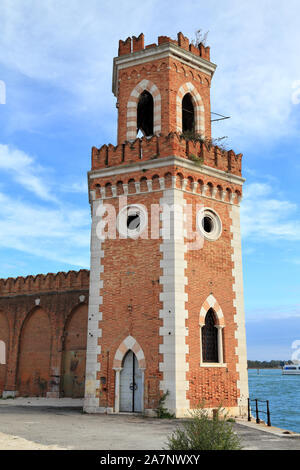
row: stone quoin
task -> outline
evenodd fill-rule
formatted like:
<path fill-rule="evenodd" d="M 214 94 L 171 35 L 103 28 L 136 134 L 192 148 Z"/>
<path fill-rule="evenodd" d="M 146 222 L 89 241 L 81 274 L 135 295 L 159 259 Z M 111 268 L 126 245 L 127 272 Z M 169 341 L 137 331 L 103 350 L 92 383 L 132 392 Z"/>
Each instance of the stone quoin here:
<path fill-rule="evenodd" d="M 0 391 L 5 395 L 62 397 L 84 397 L 84 410 L 88 413 L 142 412 L 153 416 L 161 397 L 165 395 L 165 406 L 179 418 L 202 404 L 211 410 L 221 405 L 233 416 L 245 415 L 247 411 L 248 388 L 240 226 L 240 205 L 242 194 L 241 155 L 231 150 L 225 151 L 211 142 L 210 86 L 216 67 L 210 60 L 210 49 L 202 44 L 195 46 L 180 32 L 176 40 L 160 35 L 157 44 L 144 45 L 144 35 L 120 40 L 118 56 L 114 58 L 112 90 L 117 100 L 118 118 L 117 145 L 104 145 L 100 148 L 93 147 L 88 181 L 92 220 L 91 229 L 91 257 L 90 270 L 52 275 L 0 280 Z M 105 217 L 112 208 L 117 229 L 112 237 L 105 229 Z M 203 241 L 198 245 L 191 245 L 189 224 Z M 148 222 L 153 207 L 159 208 L 154 224 Z M 126 200 L 125 206 L 120 208 L 121 197 Z M 99 227 L 103 227 L 103 237 L 99 236 Z"/>

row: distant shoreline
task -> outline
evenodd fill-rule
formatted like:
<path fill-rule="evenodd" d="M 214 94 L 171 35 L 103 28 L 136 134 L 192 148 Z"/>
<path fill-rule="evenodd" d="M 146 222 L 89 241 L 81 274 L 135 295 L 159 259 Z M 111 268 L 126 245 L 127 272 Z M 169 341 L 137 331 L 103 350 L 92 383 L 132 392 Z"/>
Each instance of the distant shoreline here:
<path fill-rule="evenodd" d="M 288 360 L 272 360 L 268 361 L 252 360 L 249 359 L 247 362 L 248 369 L 282 369 L 284 365 L 292 365 L 294 361 Z"/>

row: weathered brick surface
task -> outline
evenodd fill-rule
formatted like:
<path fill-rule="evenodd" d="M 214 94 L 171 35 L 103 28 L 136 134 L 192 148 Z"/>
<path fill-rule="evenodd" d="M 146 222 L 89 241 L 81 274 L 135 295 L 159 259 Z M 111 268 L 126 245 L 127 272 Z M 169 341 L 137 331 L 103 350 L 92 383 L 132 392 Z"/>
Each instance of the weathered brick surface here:
<path fill-rule="evenodd" d="M 102 330 L 102 336 L 99 340 L 102 352 L 100 359 L 101 365 L 100 377 L 105 377 L 107 385 L 100 392 L 100 406 L 114 407 L 115 375 L 112 369 L 112 363 L 116 352 L 121 343 L 127 336 L 132 335 L 140 345 L 144 353 L 146 362 L 145 379 L 145 408 L 152 408 L 156 406 L 159 395 L 159 383 L 161 376 L 159 369 L 160 356 L 159 351 L 159 329 L 161 322 L 159 315 L 161 304 L 159 297 L 160 290 L 159 279 L 161 273 L 160 264 L 161 254 L 159 248 L 160 240 L 144 240 L 120 239 L 119 237 L 115 240 L 106 240 L 103 246 L 105 255 L 102 263 L 104 268 L 103 279 L 104 284 L 102 312 L 103 318 L 99 325 Z M 160 192 L 130 197 L 130 204 L 143 204 L 151 212 L 151 204 L 159 204 Z M 110 201 L 118 210 L 118 201 L 115 199 Z"/>
<path fill-rule="evenodd" d="M 181 86 L 188 82 L 192 84 L 200 94 L 203 101 L 205 113 L 205 134 L 207 138 L 211 138 L 210 111 L 210 76 L 172 58 L 166 58 L 159 60 L 154 60 L 148 63 L 128 67 L 120 72 L 118 92 L 118 144 L 122 144 L 127 140 L 126 136 L 127 128 L 127 105 L 131 93 L 138 84 L 144 79 L 150 80 L 150 82 L 156 85 L 161 95 L 161 134 L 167 135 L 171 132 L 175 132 L 177 127 L 176 110 L 176 96 Z"/>
<path fill-rule="evenodd" d="M 0 341 L 4 341 L 6 348 L 6 361 L 7 359 L 9 348 L 9 327 L 7 319 L 4 313 L 0 311 Z M 0 397 L 2 393 L 3 392 L 6 381 L 6 374 L 7 368 L 6 364 L 0 364 Z"/>
<path fill-rule="evenodd" d="M 156 47 L 163 44 L 168 43 L 172 43 L 192 53 L 197 56 L 209 61 L 210 59 L 210 47 L 205 47 L 202 43 L 197 47 L 190 43 L 189 39 L 179 32 L 177 36 L 177 40 L 172 39 L 167 36 L 158 36 L 158 44 L 155 43 L 144 46 L 144 35 L 142 32 L 137 39 L 134 35 L 132 38 L 128 37 L 125 41 L 121 40 L 119 42 L 119 48 L 118 55 L 120 56 L 152 47 Z"/>
<path fill-rule="evenodd" d="M 115 206 L 118 214 L 118 197 L 128 193 L 128 204 L 144 204 L 150 213 L 150 205 L 158 204 L 165 188 L 175 187 L 183 192 L 185 201 L 193 206 L 193 229 L 196 230 L 196 204 L 214 209 L 220 216 L 223 228 L 221 237 L 213 242 L 205 240 L 203 248 L 187 251 L 185 258 L 187 265 L 184 274 L 187 280 L 186 291 L 188 298 L 185 306 L 187 313 L 186 327 L 188 332 L 186 342 L 189 348 L 185 359 L 189 365 L 186 377 L 188 388 L 186 395 L 190 408 L 194 408 L 204 401 L 209 408 L 221 405 L 237 410 L 239 391 L 238 386 L 236 324 L 234 319 L 236 314 L 233 271 L 232 250 L 232 221 L 230 217 L 232 204 L 240 204 L 242 190 L 241 167 L 242 154 L 236 155 L 233 150 L 223 151 L 209 142 L 211 135 L 210 97 L 211 75 L 199 70 L 192 64 L 170 55 L 163 58 L 137 61 L 134 65 L 128 60 L 118 72 L 118 83 L 116 89 L 118 112 L 118 146 L 110 145 L 92 149 L 92 170 L 89 180 L 89 188 L 96 198 Z M 115 372 L 112 365 L 115 353 L 126 337 L 132 336 L 143 350 L 146 362 L 144 389 L 144 409 L 154 409 L 161 393 L 159 381 L 165 379 L 159 364 L 165 360 L 159 352 L 163 339 L 160 332 L 163 320 L 159 318 L 159 310 L 163 308 L 159 298 L 163 288 L 160 278 L 163 274 L 161 266 L 163 241 L 160 235 L 156 240 L 107 240 L 100 246 L 103 251 L 100 295 L 103 302 L 100 306 L 102 321 L 98 322 L 101 335 L 98 341 L 101 351 L 98 361 L 101 365 L 98 379 L 103 385 L 99 391 L 99 407 L 114 409 L 115 401 Z M 199 321 L 201 307 L 210 294 L 215 297 L 223 313 L 223 363 L 203 366 L 200 353 L 200 340 L 201 332 Z M 152 137 L 126 141 L 128 135 L 134 132 L 134 111 L 142 81 L 160 95 L 161 117 L 161 131 Z M 194 89 L 200 95 L 204 109 L 204 121 L 205 143 L 185 140 L 178 129 L 178 102 L 187 89 Z M 158 37 L 158 45 L 152 44 L 144 48 L 151 50 L 171 42 L 188 52 L 210 61 L 210 51 L 201 44 L 197 49 L 180 32 L 176 41 L 164 36 Z M 131 54 L 132 59 L 143 56 L 144 38 L 142 34 L 138 39 L 120 41 L 119 56 Z M 183 159 L 164 167 L 159 167 L 163 159 L 171 156 Z M 143 167 L 143 163 L 151 161 L 153 168 Z M 112 170 L 115 174 L 105 177 L 106 172 Z M 187 160 L 189 168 L 185 168 Z M 177 315 L 185 314 L 177 311 Z"/>
<path fill-rule="evenodd" d="M 50 365 L 51 331 L 49 319 L 46 313 L 40 308 L 36 308 L 26 320 L 23 326 L 20 341 L 17 382 L 17 389 L 20 396 L 46 396 L 50 373 Z"/>
<path fill-rule="evenodd" d="M 187 264 L 186 274 L 188 279 L 186 290 L 188 297 L 187 307 L 189 315 L 186 325 L 189 331 L 188 341 L 189 347 L 189 354 L 187 358 L 189 362 L 189 371 L 188 375 L 189 385 L 188 397 L 190 401 L 191 408 L 195 408 L 199 403 L 205 402 L 208 406 L 220 406 L 233 407 L 237 405 L 237 377 L 236 366 L 237 358 L 235 354 L 237 343 L 235 337 L 236 324 L 234 322 L 235 307 L 233 302 L 235 297 L 232 288 L 233 279 L 232 274 L 233 264 L 231 258 L 232 251 L 231 246 L 232 235 L 230 228 L 232 222 L 229 215 L 230 207 L 228 203 L 205 199 L 198 196 L 186 195 L 186 203 L 193 205 L 194 219 L 196 221 L 196 204 L 202 204 L 215 210 L 221 218 L 223 227 L 222 236 L 214 242 L 204 240 L 203 248 L 199 250 L 191 250 L 186 254 Z M 223 346 L 225 367 L 200 367 L 200 330 L 199 319 L 201 307 L 211 293 L 219 302 L 224 315 Z"/>
<path fill-rule="evenodd" d="M 79 316 L 72 327 L 71 337 L 78 334 L 78 342 L 86 341 L 87 304 L 88 298 L 89 273 L 86 269 L 78 272 L 73 272 L 34 276 L 23 278 L 0 280 L 0 339 L 6 343 L 7 347 L 6 366 L 0 366 L 0 391 L 15 391 L 20 395 L 30 395 L 45 396 L 46 394 L 59 395 L 64 332 L 65 326 L 73 311 L 79 306 Z M 85 323 L 82 322 L 85 315 Z"/>
<path fill-rule="evenodd" d="M 242 154 L 236 154 L 233 150 L 227 151 L 223 151 L 216 146 L 210 146 L 200 142 L 188 141 L 175 132 L 166 136 L 136 139 L 134 142 L 127 142 L 121 145 L 115 146 L 111 145 L 104 145 L 99 149 L 92 147 L 92 170 L 112 167 L 126 165 L 136 162 L 158 159 L 172 155 L 180 157 L 189 160 L 194 156 L 198 157 L 204 165 L 221 170 L 229 172 L 236 175 L 241 176 L 241 170 Z"/>

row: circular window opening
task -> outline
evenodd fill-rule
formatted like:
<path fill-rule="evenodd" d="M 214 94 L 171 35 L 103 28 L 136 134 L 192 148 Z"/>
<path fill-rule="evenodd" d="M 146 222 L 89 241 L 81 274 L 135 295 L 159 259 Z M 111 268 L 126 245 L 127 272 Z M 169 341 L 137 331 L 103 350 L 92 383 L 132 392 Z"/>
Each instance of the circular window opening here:
<path fill-rule="evenodd" d="M 214 225 L 213 220 L 208 216 L 204 216 L 202 220 L 202 225 L 205 232 L 210 233 L 213 231 Z"/>
<path fill-rule="evenodd" d="M 209 208 L 203 208 L 198 212 L 197 217 L 197 223 L 198 229 L 206 239 L 212 241 L 216 240 L 220 237 L 222 230 L 222 223 L 220 218 L 218 214 L 213 210 Z"/>
<path fill-rule="evenodd" d="M 130 215 L 127 218 L 127 228 L 130 230 L 135 230 L 139 228 L 140 226 L 140 217 L 138 213 Z"/>
<path fill-rule="evenodd" d="M 148 219 L 147 212 L 145 207 L 137 204 L 138 205 L 124 207 L 119 213 L 117 219 L 117 225 L 118 231 L 121 236 L 125 238 L 138 238 L 141 234 L 146 228 Z"/>

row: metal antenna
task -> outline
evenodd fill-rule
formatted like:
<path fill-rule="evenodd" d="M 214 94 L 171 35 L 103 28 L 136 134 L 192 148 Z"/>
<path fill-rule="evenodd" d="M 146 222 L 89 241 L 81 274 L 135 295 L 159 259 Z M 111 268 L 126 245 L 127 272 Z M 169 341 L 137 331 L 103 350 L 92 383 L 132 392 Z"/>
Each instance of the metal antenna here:
<path fill-rule="evenodd" d="M 229 116 L 224 116 L 220 114 L 213 112 L 210 113 L 217 116 L 219 116 L 219 118 L 215 119 L 211 119 L 211 122 L 219 121 L 223 120 L 228 119 L 231 117 Z"/>

